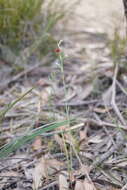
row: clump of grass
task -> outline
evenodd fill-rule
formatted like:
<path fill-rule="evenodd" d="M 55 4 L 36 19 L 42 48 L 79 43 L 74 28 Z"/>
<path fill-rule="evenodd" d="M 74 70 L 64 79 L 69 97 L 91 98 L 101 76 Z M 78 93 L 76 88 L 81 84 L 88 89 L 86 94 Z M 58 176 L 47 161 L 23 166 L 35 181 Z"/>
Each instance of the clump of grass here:
<path fill-rule="evenodd" d="M 41 6 L 44 1 L 40 0 L 26 0 L 28 1 L 22 0 L 0 0 L 0 23 L 1 43 L 3 43 L 10 46 L 14 45 L 22 40 L 23 35 L 31 35 L 31 32 L 26 28 L 31 25 L 34 25 L 32 26 L 34 30 L 37 29 L 39 23 L 34 23 L 33 19 L 38 16 L 41 12 Z M 30 22 L 33 21 L 32 23 Z"/>
<path fill-rule="evenodd" d="M 68 12 L 69 8 L 68 4 L 65 3 L 58 0 L 26 0 L 28 1 L 22 0 L 0 0 L 0 34 L 1 32 L 0 40 L 0 44 L 7 46 L 17 54 L 20 50 L 30 46 L 31 45 L 37 40 L 41 38 L 38 38 L 43 35 L 44 36 L 37 50 L 40 49 L 41 54 L 46 54 L 50 46 L 52 49 L 52 43 L 55 47 L 56 41 L 54 40 L 54 36 L 52 32 L 53 29 L 56 25 L 65 15 Z"/>
<path fill-rule="evenodd" d="M 120 77 L 122 73 L 126 73 L 127 71 L 127 59 L 126 55 L 127 45 L 127 37 L 126 35 L 122 36 L 121 36 L 119 31 L 117 28 L 114 32 L 114 37 L 113 39 L 109 41 L 109 45 L 111 54 L 111 57 L 113 61 L 114 66 L 116 66 L 116 64 L 118 65 L 119 69 L 119 77 Z"/>
<path fill-rule="evenodd" d="M 115 62 L 120 60 L 121 58 L 121 57 L 125 56 L 125 53 L 127 45 L 127 37 L 123 36 L 125 37 L 121 37 L 121 36 L 118 29 L 115 29 L 114 34 L 114 36 L 112 40 L 110 40 L 109 45 L 110 43 L 111 55 L 111 56 L 114 61 Z"/>
<path fill-rule="evenodd" d="M 36 129 L 29 131 L 30 132 L 26 134 L 14 139 L 10 142 L 6 144 L 0 148 L 0 159 L 3 158 L 7 157 L 8 155 L 14 151 L 15 151 L 20 148 L 24 145 L 28 144 L 29 143 L 34 140 L 37 136 L 42 135 L 44 134 L 42 133 L 48 132 L 53 132 L 52 131 L 52 130 L 64 125 L 68 124 L 68 123 L 72 122 L 72 120 L 68 121 L 67 120 L 60 122 L 56 122 L 44 125 Z M 48 133 L 47 133 L 47 137 L 48 135 Z"/>

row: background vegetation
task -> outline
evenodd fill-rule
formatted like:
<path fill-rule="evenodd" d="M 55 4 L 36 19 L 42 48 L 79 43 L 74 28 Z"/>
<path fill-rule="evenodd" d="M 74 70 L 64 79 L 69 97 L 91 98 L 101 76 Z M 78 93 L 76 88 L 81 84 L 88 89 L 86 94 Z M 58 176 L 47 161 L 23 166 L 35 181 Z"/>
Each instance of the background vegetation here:
<path fill-rule="evenodd" d="M 57 0 L 26 0 L 28 1 L 22 0 L 0 0 L 0 44 L 7 46 L 14 52 L 17 53 L 21 50 L 33 44 L 34 42 L 36 46 L 37 45 L 39 41 L 39 46 L 41 49 L 42 54 L 46 54 L 49 49 L 50 45 L 52 48 L 52 44 L 56 43 L 54 36 L 52 32 L 57 23 L 63 18 L 68 11 L 69 6 L 64 3 Z M 35 41 L 36 41 L 38 42 L 36 44 Z"/>

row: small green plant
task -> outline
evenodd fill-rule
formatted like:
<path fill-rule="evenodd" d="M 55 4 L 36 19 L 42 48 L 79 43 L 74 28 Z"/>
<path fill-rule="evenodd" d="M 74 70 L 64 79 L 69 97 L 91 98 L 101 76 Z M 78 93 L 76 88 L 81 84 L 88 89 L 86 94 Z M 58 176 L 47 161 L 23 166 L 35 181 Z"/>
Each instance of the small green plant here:
<path fill-rule="evenodd" d="M 60 42 L 56 45 L 58 46 L 55 51 L 58 57 L 58 67 L 59 67 L 62 79 L 63 86 L 64 90 L 64 94 L 66 97 L 67 91 L 65 79 L 64 69 L 64 65 L 65 55 L 61 48 L 61 42 L 63 41 L 58 41 Z M 71 171 L 72 167 L 72 150 L 70 145 L 70 151 L 68 151 L 67 146 L 64 135 L 62 132 L 62 137 L 64 145 L 64 148 L 67 160 L 68 166 L 68 171 Z M 69 110 L 69 106 L 68 106 L 66 101 L 65 110 L 65 111 L 67 119 L 71 118 L 70 117 Z M 70 125 L 70 123 L 67 124 Z"/>
<path fill-rule="evenodd" d="M 111 56 L 114 61 L 115 62 L 120 60 L 122 56 L 125 56 L 125 52 L 127 45 L 127 38 L 125 37 L 121 37 L 119 33 L 118 29 L 115 29 L 114 34 L 114 36 L 112 40 L 111 39 L 109 43 L 111 51 Z"/>
<path fill-rule="evenodd" d="M 70 129 L 68 132 L 68 137 L 70 138 L 69 143 L 69 148 L 66 142 L 66 138 L 64 134 L 65 133 L 61 133 L 63 141 L 65 154 L 66 155 L 68 171 L 70 174 L 71 175 L 72 168 L 72 164 L 73 156 L 74 155 L 76 156 L 80 164 L 81 164 L 81 161 L 78 155 L 77 146 L 78 144 L 75 139 L 73 134 L 72 133 Z M 62 84 L 63 86 L 63 93 L 65 97 L 68 93 L 68 91 L 66 83 L 66 77 L 64 69 L 64 65 L 67 55 L 65 55 L 64 51 L 63 51 L 61 46 L 62 42 L 63 41 L 59 41 L 58 45 L 57 43 L 57 49 L 56 47 L 55 52 L 56 54 L 58 59 L 57 66 L 59 70 L 61 77 Z M 65 116 L 67 120 L 68 121 L 70 121 L 70 109 L 68 105 L 68 103 L 69 102 L 65 101 Z M 68 122 L 68 128 L 70 128 L 70 123 Z"/>
<path fill-rule="evenodd" d="M 111 53 L 111 57 L 115 68 L 117 63 L 119 68 L 119 74 L 118 74 L 120 77 L 121 73 L 126 73 L 127 71 L 127 60 L 126 56 L 127 42 L 127 36 L 121 36 L 119 31 L 117 28 L 114 32 L 114 37 L 113 39 L 109 41 L 109 45 Z"/>
<path fill-rule="evenodd" d="M 64 94 L 66 97 L 67 91 L 65 79 L 64 66 L 64 60 L 66 56 L 62 50 L 60 46 L 61 46 L 61 42 L 63 41 L 61 41 L 57 44 L 58 48 L 54 51 L 58 54 L 58 59 L 59 63 L 58 64 L 61 74 L 62 80 L 64 90 Z M 69 114 L 69 106 L 67 105 L 67 101 L 66 103 L 66 107 L 65 105 L 67 119 L 69 119 L 70 115 Z"/>

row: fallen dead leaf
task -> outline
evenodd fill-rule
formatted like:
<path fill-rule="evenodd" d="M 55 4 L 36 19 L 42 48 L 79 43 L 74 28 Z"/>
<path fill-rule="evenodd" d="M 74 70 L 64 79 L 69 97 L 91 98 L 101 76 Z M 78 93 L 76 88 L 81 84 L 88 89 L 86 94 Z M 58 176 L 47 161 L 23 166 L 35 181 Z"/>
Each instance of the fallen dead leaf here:
<path fill-rule="evenodd" d="M 51 168 L 55 169 L 56 170 L 60 170 L 61 166 L 63 166 L 63 163 L 55 159 L 50 159 L 48 160 L 47 161 L 48 167 Z"/>
<path fill-rule="evenodd" d="M 93 85 L 91 80 L 91 83 L 86 84 L 83 89 L 84 89 L 83 92 L 82 91 L 79 95 L 78 93 L 78 98 L 81 100 L 83 100 L 87 98 L 89 96 L 93 89 Z"/>
<path fill-rule="evenodd" d="M 63 140 L 58 134 L 55 134 L 54 137 L 55 141 L 60 145 L 61 150 L 64 150 L 65 149 L 64 145 Z"/>
<path fill-rule="evenodd" d="M 87 134 L 88 126 L 86 126 L 82 131 L 81 129 L 79 133 L 80 139 L 80 141 L 87 140 Z"/>
<path fill-rule="evenodd" d="M 97 113 L 106 113 L 111 109 L 109 108 L 94 108 L 93 111 Z"/>
<path fill-rule="evenodd" d="M 16 180 L 16 176 L 18 180 L 18 174 L 19 176 L 18 172 L 11 171 L 7 171 L 6 173 L 6 169 L 4 172 L 0 174 L 0 188 L 1 190 L 6 188 L 4 187 L 6 183 L 7 184 L 8 184 L 8 180 L 9 178 L 12 179 L 10 178 L 15 177 Z M 8 178 L 4 176 L 6 176 L 10 177 Z"/>
<path fill-rule="evenodd" d="M 42 157 L 40 161 L 35 167 L 33 173 L 33 189 L 38 189 L 41 184 L 41 178 L 43 177 L 48 178 L 47 170 L 47 166 L 46 161 L 44 157 Z"/>
<path fill-rule="evenodd" d="M 74 90 L 69 90 L 67 93 L 65 98 L 61 100 L 61 102 L 65 102 L 69 101 L 73 98 L 75 97 L 76 93 Z"/>
<path fill-rule="evenodd" d="M 72 143 L 73 145 L 75 141 L 73 137 L 70 133 L 66 133 L 61 136 L 63 137 L 61 137 L 57 134 L 54 135 L 54 137 L 56 141 L 60 146 L 63 151 L 65 148 L 64 144 L 67 143 L 72 145 Z M 68 127 L 66 124 L 65 126 L 62 126 L 58 129 L 62 131 L 67 131 Z"/>
<path fill-rule="evenodd" d="M 38 138 L 37 136 L 32 145 L 32 149 L 35 150 L 40 150 L 42 146 L 42 139 L 39 135 Z"/>
<path fill-rule="evenodd" d="M 79 144 L 80 150 L 84 149 L 84 145 L 85 147 L 88 143 L 88 136 L 87 135 L 88 127 L 87 124 L 83 130 L 80 130 L 79 135 L 80 139 L 79 137 Z"/>
<path fill-rule="evenodd" d="M 84 185 L 84 190 L 96 190 L 96 189 L 89 175 L 89 174 L 91 170 L 92 169 L 88 166 L 82 164 L 80 171 L 82 175 L 86 175 L 87 178 L 85 179 L 83 183 Z"/>
<path fill-rule="evenodd" d="M 75 140 L 71 133 L 66 133 L 64 134 L 66 142 L 71 145 L 74 145 L 75 144 Z"/>
<path fill-rule="evenodd" d="M 76 180 L 75 189 L 73 190 L 84 190 L 84 186 L 83 182 L 82 182 L 78 180 L 77 182 Z"/>
<path fill-rule="evenodd" d="M 45 106 L 47 103 L 52 92 L 52 88 L 50 87 L 45 87 L 40 93 L 41 106 Z"/>
<path fill-rule="evenodd" d="M 65 171 L 63 171 L 59 176 L 59 190 L 69 190 L 69 185 L 67 181 L 68 175 L 69 174 Z"/>
<path fill-rule="evenodd" d="M 115 165 L 117 167 L 121 167 L 125 168 L 127 165 L 127 161 L 123 161 Z"/>
<path fill-rule="evenodd" d="M 42 87 L 49 86 L 49 82 L 43 78 L 41 78 L 37 81 L 37 85 L 41 86 Z"/>
<path fill-rule="evenodd" d="M 41 184 L 41 179 L 44 178 L 48 179 L 49 175 L 51 175 L 55 172 L 60 170 L 63 165 L 63 163 L 55 159 L 49 159 L 43 156 L 37 164 L 34 169 L 33 174 L 33 187 L 36 189 L 38 189 Z"/>
<path fill-rule="evenodd" d="M 39 101 L 41 106 L 41 108 L 47 104 L 50 96 L 52 93 L 52 87 L 48 86 L 49 87 L 44 87 L 43 90 L 39 91 L 34 89 L 34 91 L 33 92 L 39 97 Z"/>
<path fill-rule="evenodd" d="M 83 183 L 84 187 L 84 190 L 96 190 L 96 189 L 93 183 L 89 182 L 86 178 Z"/>
<path fill-rule="evenodd" d="M 111 105 L 112 89 L 112 86 L 111 86 L 102 94 L 102 98 L 106 107 L 106 108 Z"/>
<path fill-rule="evenodd" d="M 94 136 L 90 138 L 89 137 L 88 143 L 93 143 L 97 144 L 103 142 L 103 139 L 101 139 L 101 136 L 97 135 L 95 136 Z"/>
<path fill-rule="evenodd" d="M 109 187 L 110 190 L 127 190 L 125 189 L 120 189 L 112 187 Z"/>
<path fill-rule="evenodd" d="M 82 164 L 80 170 L 80 171 L 82 175 L 87 175 L 85 176 L 89 177 L 89 175 L 91 168 L 88 166 Z"/>

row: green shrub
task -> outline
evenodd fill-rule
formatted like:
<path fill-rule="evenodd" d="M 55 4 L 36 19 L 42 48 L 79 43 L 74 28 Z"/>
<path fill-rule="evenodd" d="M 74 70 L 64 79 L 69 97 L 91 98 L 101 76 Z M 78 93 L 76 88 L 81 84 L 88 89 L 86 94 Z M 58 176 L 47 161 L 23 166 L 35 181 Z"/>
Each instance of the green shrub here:
<path fill-rule="evenodd" d="M 12 48 L 19 47 L 19 48 L 29 46 L 33 41 L 37 39 L 38 36 L 51 31 L 55 24 L 64 16 L 66 7 L 65 5 L 57 0 L 0 0 L 0 42 L 2 45 L 6 45 Z"/>
<path fill-rule="evenodd" d="M 28 54 L 30 55 L 34 53 L 38 56 L 42 56 L 47 54 L 48 52 L 52 52 L 56 45 L 56 41 L 53 34 L 53 30 L 56 25 L 65 15 L 68 16 L 70 11 L 74 6 L 78 0 L 71 0 L 68 4 L 63 1 L 55 0 L 0 0 L 0 59 L 8 63 L 8 60 L 12 60 L 11 63 L 16 62 L 11 59 L 11 57 L 20 56 L 21 52 L 24 48 L 28 48 Z M 8 48 L 12 56 L 8 58 Z"/>
<path fill-rule="evenodd" d="M 14 46 L 18 43 L 20 43 L 23 37 L 25 37 L 25 35 L 31 35 L 29 29 L 28 31 L 28 27 L 32 26 L 34 30 L 37 26 L 38 24 L 36 21 L 36 24 L 34 23 L 31 24 L 31 20 L 33 23 L 34 18 L 38 16 L 41 12 L 41 6 L 43 2 L 43 0 L 0 0 L 0 42 L 5 45 Z"/>

